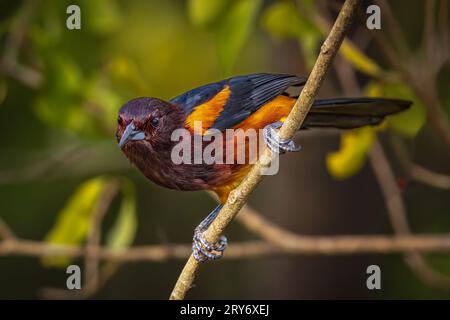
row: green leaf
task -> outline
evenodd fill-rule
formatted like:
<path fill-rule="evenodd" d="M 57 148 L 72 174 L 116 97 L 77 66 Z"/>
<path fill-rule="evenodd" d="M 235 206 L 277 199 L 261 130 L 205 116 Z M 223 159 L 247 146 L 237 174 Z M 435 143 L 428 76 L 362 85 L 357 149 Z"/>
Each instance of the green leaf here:
<path fill-rule="evenodd" d="M 294 38 L 300 37 L 302 33 L 301 27 L 302 23 L 301 18 L 295 6 L 292 2 L 283 1 L 275 3 L 266 9 L 262 17 L 262 23 L 264 28 L 274 37 L 282 39 L 291 37 Z"/>
<path fill-rule="evenodd" d="M 339 150 L 328 154 L 326 160 L 327 168 L 331 176 L 337 179 L 345 179 L 350 177 L 357 173 L 363 166 L 366 159 L 367 153 L 372 145 L 375 137 L 375 129 L 370 127 L 364 127 L 362 128 L 356 129 L 344 132 L 341 136 L 341 141 Z"/>
<path fill-rule="evenodd" d="M 215 33 L 219 58 L 226 74 L 229 74 L 237 58 L 248 38 L 250 34 L 257 14 L 262 2 L 261 0 L 240 0 L 234 2 L 232 7 L 225 13 L 223 20 L 218 27 Z"/>
<path fill-rule="evenodd" d="M 106 134 L 110 136 L 114 130 L 116 125 L 115 121 L 118 109 L 124 100 L 119 91 L 112 85 L 112 81 L 116 79 L 112 71 L 117 71 L 117 69 L 107 68 L 98 71 L 89 76 L 83 76 L 79 68 L 72 59 L 62 53 L 49 60 L 48 70 L 49 80 L 35 101 L 33 107 L 38 116 L 45 122 L 53 127 L 84 137 L 98 137 Z M 113 62 L 109 66 L 118 64 Z"/>
<path fill-rule="evenodd" d="M 122 24 L 122 18 L 119 6 L 116 0 L 85 0 L 80 4 L 81 10 L 82 30 L 86 29 L 86 31 L 101 35 L 108 35 L 117 31 Z M 86 27 L 82 26 L 84 21 L 86 22 Z"/>
<path fill-rule="evenodd" d="M 123 101 L 119 94 L 113 90 L 113 88 L 100 77 L 95 76 L 86 83 L 83 93 L 83 103 L 88 112 L 83 112 L 83 114 L 87 115 L 90 119 L 94 121 L 98 129 L 110 134 L 114 132 L 117 124 L 116 121 L 118 110 Z"/>
<path fill-rule="evenodd" d="M 132 184 L 129 180 L 123 180 L 122 187 L 123 197 L 120 209 L 116 220 L 113 226 L 106 236 L 106 246 L 114 250 L 121 250 L 129 247 L 133 243 L 137 228 L 136 203 L 136 197 L 135 190 Z"/>
<path fill-rule="evenodd" d="M 317 49 L 322 36 L 321 31 L 304 16 L 296 7 L 293 2 L 287 1 L 280 1 L 267 8 L 263 15 L 262 22 L 265 29 L 275 38 L 295 38 L 299 41 L 300 48 L 304 56 L 309 67 L 312 67 L 315 61 L 317 54 Z M 310 10 L 315 10 L 312 4 L 307 4 Z"/>
<path fill-rule="evenodd" d="M 225 12 L 225 8 L 230 1 L 226 0 L 189 0 L 188 5 L 188 15 L 190 20 L 192 24 L 198 27 L 210 27 L 216 24 L 222 13 Z"/>
<path fill-rule="evenodd" d="M 400 134 L 407 137 L 411 138 L 417 135 L 426 122 L 426 113 L 425 108 L 422 103 L 408 86 L 403 83 L 389 83 L 383 84 L 376 82 L 372 82 L 367 87 L 365 91 L 369 96 L 379 96 L 383 97 L 410 100 L 413 102 L 410 108 L 405 111 L 387 118 L 388 126 Z"/>
<path fill-rule="evenodd" d="M 90 229 L 90 224 L 92 216 L 96 209 L 97 204 L 109 180 L 104 177 L 98 177 L 89 180 L 83 183 L 77 188 L 64 207 L 59 213 L 55 224 L 46 236 L 44 242 L 54 244 L 64 244 L 73 245 L 78 244 L 84 241 Z M 42 259 L 43 264 L 47 266 L 62 267 L 70 263 L 70 259 L 63 256 L 53 257 L 46 257 Z"/>
<path fill-rule="evenodd" d="M 141 73 L 136 64 L 128 57 L 122 55 L 114 56 L 108 64 L 108 78 L 110 78 L 114 87 L 128 89 L 131 96 L 143 96 L 149 92 L 148 85 L 141 75 Z"/>

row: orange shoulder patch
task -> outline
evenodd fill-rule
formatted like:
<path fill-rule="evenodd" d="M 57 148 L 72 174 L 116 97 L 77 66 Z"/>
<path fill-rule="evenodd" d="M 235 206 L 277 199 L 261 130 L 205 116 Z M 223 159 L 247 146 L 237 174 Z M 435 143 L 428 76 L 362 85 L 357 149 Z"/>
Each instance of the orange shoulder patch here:
<path fill-rule="evenodd" d="M 219 115 L 222 111 L 229 98 L 231 91 L 227 84 L 223 89 L 212 98 L 206 102 L 195 107 L 192 113 L 186 118 L 185 123 L 185 127 L 190 130 L 194 131 L 194 122 L 201 121 L 202 126 L 201 129 L 202 134 L 211 127 Z"/>
<path fill-rule="evenodd" d="M 290 112 L 295 103 L 296 99 L 281 95 L 271 101 L 265 104 L 247 118 L 232 128 L 240 128 L 245 130 L 250 129 L 261 129 L 269 124 L 280 121 L 283 122 L 287 116 Z"/>

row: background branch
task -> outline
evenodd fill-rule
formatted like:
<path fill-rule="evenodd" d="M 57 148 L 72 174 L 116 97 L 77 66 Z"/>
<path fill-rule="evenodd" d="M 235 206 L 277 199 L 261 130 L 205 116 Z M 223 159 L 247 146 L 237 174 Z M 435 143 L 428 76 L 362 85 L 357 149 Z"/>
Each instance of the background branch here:
<path fill-rule="evenodd" d="M 415 163 L 410 159 L 406 149 L 402 142 L 396 137 L 392 136 L 391 142 L 392 142 L 393 149 L 403 167 L 408 177 L 409 178 L 414 180 L 436 188 L 445 189 L 450 189 L 450 175 L 435 172 L 429 169 Z"/>
<path fill-rule="evenodd" d="M 247 218 L 246 226 L 258 235 L 262 234 L 271 241 L 253 241 L 239 242 L 231 244 L 224 259 L 228 260 L 243 259 L 268 256 L 292 254 L 323 255 L 343 255 L 369 253 L 385 254 L 390 253 L 400 253 L 413 250 L 424 252 L 450 252 L 450 234 L 434 235 L 386 236 L 385 235 L 361 236 L 354 235 L 348 236 L 299 236 L 274 226 L 267 228 L 270 222 L 259 223 L 261 218 L 244 214 Z M 191 254 L 191 244 L 177 244 L 138 246 L 119 251 L 99 246 L 94 252 L 88 252 L 85 246 L 62 245 L 22 239 L 13 240 L 5 240 L 0 242 L 0 256 L 22 256 L 35 257 L 64 256 L 74 259 L 93 255 L 101 261 L 128 263 L 145 261 L 157 263 L 185 259 Z M 272 239 L 277 236 L 281 237 L 281 241 Z"/>

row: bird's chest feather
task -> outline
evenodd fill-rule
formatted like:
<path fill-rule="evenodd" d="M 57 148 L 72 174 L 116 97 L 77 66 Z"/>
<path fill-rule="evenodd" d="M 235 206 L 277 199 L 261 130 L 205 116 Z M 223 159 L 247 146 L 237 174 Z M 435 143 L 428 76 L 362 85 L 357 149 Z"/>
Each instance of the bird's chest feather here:
<path fill-rule="evenodd" d="M 194 139 L 191 143 L 191 148 L 187 148 L 184 152 L 190 152 L 190 157 L 184 157 L 184 161 L 180 161 L 179 148 L 175 151 L 176 143 L 172 143 L 169 145 L 158 144 L 150 147 L 144 143 L 136 143 L 129 147 L 126 153 L 128 157 L 131 161 L 147 178 L 160 185 L 171 189 L 191 191 L 209 189 L 214 189 L 235 180 L 240 175 L 239 173 L 246 165 L 233 163 L 227 164 L 224 153 L 223 161 L 218 161 L 210 163 L 205 159 L 206 156 L 205 149 L 211 142 L 202 141 L 200 151 L 198 145 L 194 146 Z M 201 152 L 200 157 L 195 155 L 196 152 Z M 227 149 L 223 145 L 223 153 Z"/>

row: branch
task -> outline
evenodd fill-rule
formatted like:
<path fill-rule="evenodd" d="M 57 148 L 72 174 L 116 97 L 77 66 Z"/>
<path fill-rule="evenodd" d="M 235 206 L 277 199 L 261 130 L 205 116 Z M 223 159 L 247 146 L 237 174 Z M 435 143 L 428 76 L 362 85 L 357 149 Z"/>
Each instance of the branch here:
<path fill-rule="evenodd" d="M 119 190 L 118 182 L 110 182 L 105 188 L 99 200 L 94 213 L 91 219 L 91 227 L 87 238 L 85 262 L 85 274 L 83 295 L 87 297 L 93 294 L 98 290 L 100 283 L 99 271 L 100 265 L 100 260 L 96 253 L 101 243 L 101 232 L 103 219 L 113 199 Z"/>
<path fill-rule="evenodd" d="M 394 150 L 408 177 L 414 180 L 436 188 L 445 189 L 450 189 L 450 175 L 448 175 L 436 172 L 417 164 L 410 160 L 407 152 L 405 147 L 398 138 L 392 137 L 391 142 Z"/>
<path fill-rule="evenodd" d="M 325 75 L 348 30 L 357 8 L 359 0 L 346 0 L 329 35 L 322 46 L 318 58 L 308 79 L 299 97 L 289 115 L 279 131 L 280 138 L 286 140 L 292 138 L 301 126 L 312 104 L 325 77 Z M 234 218 L 245 203 L 250 194 L 256 187 L 262 179 L 261 171 L 271 162 L 273 156 L 267 147 L 264 153 L 238 187 L 230 193 L 230 195 L 221 211 L 205 233 L 205 238 L 208 242 L 215 243 L 228 225 Z M 175 300 L 184 299 L 188 291 L 192 286 L 194 282 L 196 273 L 199 267 L 199 262 L 191 255 L 181 273 L 170 296 L 170 300 Z"/>
<path fill-rule="evenodd" d="M 423 252 L 450 252 L 450 234 L 434 235 L 425 234 L 419 235 L 397 236 L 380 235 L 362 236 L 355 235 L 343 236 L 301 236 L 281 230 L 282 239 L 275 244 L 264 241 L 248 241 L 231 244 L 224 259 L 228 260 L 247 259 L 258 257 L 267 257 L 277 255 L 345 255 L 373 253 L 378 254 L 402 253 L 413 250 Z M 192 244 L 150 245 L 133 247 L 122 251 L 101 247 L 97 248 L 95 253 L 88 253 L 85 246 L 51 244 L 46 242 L 18 239 L 16 240 L 8 240 L 0 242 L 0 256 L 22 256 L 33 257 L 66 256 L 73 259 L 85 257 L 94 254 L 101 261 L 128 263 L 145 261 L 159 263 L 175 260 L 183 260 L 190 256 Z M 263 228 L 255 233 L 265 234 L 269 229 Z M 277 234 L 270 231 L 269 238 Z M 257 223 L 252 228 L 258 228 Z"/>
<path fill-rule="evenodd" d="M 1 238 L 6 241 L 7 240 L 12 240 L 16 239 L 16 237 L 14 233 L 4 221 L 0 217 L 0 238 Z"/>

